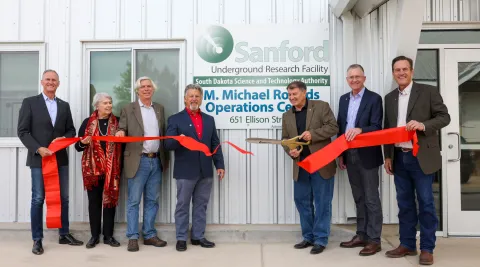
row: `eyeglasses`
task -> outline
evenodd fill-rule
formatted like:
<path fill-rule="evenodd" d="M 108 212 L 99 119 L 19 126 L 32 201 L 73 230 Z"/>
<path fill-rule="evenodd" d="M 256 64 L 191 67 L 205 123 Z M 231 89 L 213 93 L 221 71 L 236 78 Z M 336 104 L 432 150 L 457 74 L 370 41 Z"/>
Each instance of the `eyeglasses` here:
<path fill-rule="evenodd" d="M 350 76 L 346 77 L 346 78 L 351 81 L 354 80 L 360 80 L 366 77 L 364 76 Z"/>

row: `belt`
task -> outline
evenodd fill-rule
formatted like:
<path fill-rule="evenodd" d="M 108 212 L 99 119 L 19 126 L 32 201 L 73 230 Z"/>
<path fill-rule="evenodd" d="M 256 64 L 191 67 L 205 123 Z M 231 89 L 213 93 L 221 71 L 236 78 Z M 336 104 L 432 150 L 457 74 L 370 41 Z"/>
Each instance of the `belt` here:
<path fill-rule="evenodd" d="M 156 158 L 158 155 L 158 153 L 143 153 L 140 155 L 146 157 L 151 158 Z"/>
<path fill-rule="evenodd" d="M 397 151 L 401 151 L 407 153 L 405 152 L 410 152 L 414 149 L 410 148 L 396 147 L 395 148 Z"/>

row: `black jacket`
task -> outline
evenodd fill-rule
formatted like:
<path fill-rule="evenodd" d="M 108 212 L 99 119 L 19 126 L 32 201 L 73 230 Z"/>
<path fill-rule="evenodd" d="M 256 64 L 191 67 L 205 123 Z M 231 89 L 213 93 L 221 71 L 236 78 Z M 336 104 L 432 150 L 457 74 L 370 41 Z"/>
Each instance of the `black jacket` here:
<path fill-rule="evenodd" d="M 42 158 L 36 151 L 41 147 L 48 147 L 53 140 L 58 137 L 75 137 L 76 133 L 69 104 L 61 99 L 56 98 L 57 106 L 57 114 L 54 127 L 53 126 L 42 94 L 30 97 L 24 99 L 19 113 L 18 128 L 18 137 L 28 150 L 26 165 L 31 167 L 42 168 Z M 63 166 L 68 165 L 68 158 L 67 149 L 56 152 L 57 162 L 58 166 Z"/>

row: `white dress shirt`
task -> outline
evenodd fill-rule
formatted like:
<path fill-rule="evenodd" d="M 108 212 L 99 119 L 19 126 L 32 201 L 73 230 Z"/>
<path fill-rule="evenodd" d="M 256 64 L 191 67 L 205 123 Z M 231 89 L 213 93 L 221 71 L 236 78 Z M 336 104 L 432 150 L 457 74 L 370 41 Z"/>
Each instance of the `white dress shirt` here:
<path fill-rule="evenodd" d="M 55 123 L 57 115 L 57 99 L 55 96 L 53 99 L 49 99 L 48 96 L 45 95 L 43 91 L 42 94 L 49 113 L 51 120 L 52 126 L 55 126 Z"/>
<path fill-rule="evenodd" d="M 144 128 L 144 137 L 160 136 L 160 133 L 158 125 L 158 121 L 153 107 L 153 103 L 148 107 L 143 104 L 139 98 L 139 102 Z M 142 153 L 157 153 L 159 149 L 160 141 L 158 140 L 148 140 L 143 142 L 143 148 Z"/>
<path fill-rule="evenodd" d="M 403 91 L 397 90 L 399 91 L 398 100 L 398 110 L 397 123 L 397 127 L 401 127 L 406 126 L 407 112 L 409 100 L 411 93 L 413 82 L 413 80 Z M 398 143 L 395 144 L 396 147 L 409 148 L 413 148 L 411 140 L 406 142 Z"/>

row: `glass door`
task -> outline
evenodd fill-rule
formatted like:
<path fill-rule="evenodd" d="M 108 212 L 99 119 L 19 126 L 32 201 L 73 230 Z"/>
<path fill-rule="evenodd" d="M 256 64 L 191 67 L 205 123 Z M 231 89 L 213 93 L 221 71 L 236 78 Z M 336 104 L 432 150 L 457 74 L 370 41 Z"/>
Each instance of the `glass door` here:
<path fill-rule="evenodd" d="M 446 128 L 447 148 L 443 149 L 446 160 L 446 172 L 448 204 L 448 235 L 469 236 L 480 236 L 480 49 L 445 49 L 445 87 L 442 91 L 442 95 L 447 106 L 451 117 L 451 122 Z"/>

